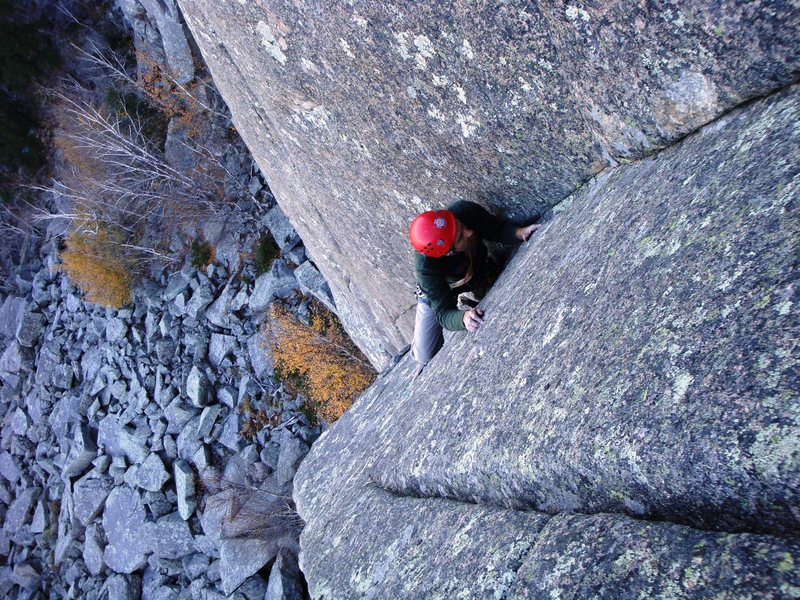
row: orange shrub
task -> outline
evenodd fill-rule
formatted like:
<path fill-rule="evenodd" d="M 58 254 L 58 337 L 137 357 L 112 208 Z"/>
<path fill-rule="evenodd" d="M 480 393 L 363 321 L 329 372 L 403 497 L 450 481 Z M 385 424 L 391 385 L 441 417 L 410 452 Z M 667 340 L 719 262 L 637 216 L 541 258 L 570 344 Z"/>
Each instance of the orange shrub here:
<path fill-rule="evenodd" d="M 104 226 L 98 226 L 95 233 L 74 231 L 65 239 L 66 249 L 61 253 L 62 269 L 83 292 L 88 300 L 97 304 L 119 308 L 131 300 L 131 283 L 132 279 L 129 267 L 121 252 L 114 235 Z"/>
<path fill-rule="evenodd" d="M 279 304 L 272 306 L 262 327 L 265 342 L 274 360 L 276 376 L 285 382 L 290 391 L 306 396 L 311 409 L 320 417 L 330 422 L 335 421 L 351 406 L 353 402 L 376 378 L 376 373 L 344 331 L 335 316 L 316 301 L 312 305 L 312 315 L 309 324 L 304 323 Z"/>

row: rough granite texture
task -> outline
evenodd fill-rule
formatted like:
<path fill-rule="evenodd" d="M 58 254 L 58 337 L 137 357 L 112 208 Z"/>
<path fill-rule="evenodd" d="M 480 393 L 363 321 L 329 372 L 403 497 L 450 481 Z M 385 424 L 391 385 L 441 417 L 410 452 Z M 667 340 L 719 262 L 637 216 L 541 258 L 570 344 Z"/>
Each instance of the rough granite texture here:
<path fill-rule="evenodd" d="M 799 596 L 800 524 L 799 291 L 800 225 L 800 87 L 793 87 L 738 109 L 655 156 L 607 171 L 562 203 L 556 215 L 515 257 L 485 300 L 486 324 L 478 334 L 454 334 L 413 385 L 410 356 L 382 376 L 314 446 L 295 477 L 295 497 L 306 526 L 301 537 L 301 564 L 314 598 L 389 597 L 711 597 L 738 592 L 765 597 Z"/>
<path fill-rule="evenodd" d="M 345 327 L 377 367 L 384 367 L 410 339 L 413 323 L 413 278 L 407 230 L 414 213 L 462 198 L 479 201 L 515 219 L 529 219 L 567 197 L 592 176 L 621 159 L 635 159 L 672 142 L 743 101 L 797 81 L 800 11 L 796 2 L 693 1 L 578 3 L 511 0 L 499 2 L 244 0 L 225 2 L 179 0 L 180 7 L 241 133 L 286 215 L 290 218 L 330 286 Z"/>

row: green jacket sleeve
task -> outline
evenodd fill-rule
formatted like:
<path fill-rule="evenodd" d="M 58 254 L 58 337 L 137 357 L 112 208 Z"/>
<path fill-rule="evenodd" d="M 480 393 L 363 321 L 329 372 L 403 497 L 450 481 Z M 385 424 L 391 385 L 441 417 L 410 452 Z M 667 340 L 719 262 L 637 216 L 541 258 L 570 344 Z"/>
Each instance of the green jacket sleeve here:
<path fill-rule="evenodd" d="M 455 299 L 445 277 L 426 267 L 426 259 L 419 254 L 420 258 L 416 270 L 416 276 L 417 282 L 425 295 L 431 308 L 435 312 L 438 321 L 443 328 L 453 331 L 466 330 L 463 321 L 463 311 L 458 310 Z"/>

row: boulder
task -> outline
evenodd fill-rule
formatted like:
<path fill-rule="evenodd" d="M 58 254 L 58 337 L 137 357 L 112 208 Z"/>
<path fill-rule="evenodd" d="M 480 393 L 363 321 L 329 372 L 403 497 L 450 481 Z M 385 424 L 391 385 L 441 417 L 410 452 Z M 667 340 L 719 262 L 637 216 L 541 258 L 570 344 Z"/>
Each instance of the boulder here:
<path fill-rule="evenodd" d="M 200 408 L 204 407 L 207 403 L 209 399 L 209 394 L 210 384 L 204 372 L 199 369 L 197 365 L 193 365 L 187 378 L 186 385 L 186 393 L 194 406 Z"/>
<path fill-rule="evenodd" d="M 304 294 L 314 296 L 329 310 L 336 313 L 336 306 L 331 293 L 330 288 L 324 278 L 315 266 L 309 261 L 305 261 L 293 272 L 298 281 L 299 287 Z"/>
<path fill-rule="evenodd" d="M 193 553 L 194 551 L 193 537 L 188 525 L 176 511 L 172 513 L 161 517 L 156 522 L 147 524 L 143 534 L 144 538 L 143 542 L 156 557 L 168 559 L 178 559 Z"/>
<path fill-rule="evenodd" d="M 40 488 L 31 487 L 25 488 L 18 492 L 15 498 L 8 508 L 4 519 L 3 530 L 10 535 L 17 533 L 23 526 L 30 523 L 31 512 L 35 503 L 41 492 Z"/>
<path fill-rule="evenodd" d="M 209 435 L 217 420 L 217 418 L 222 408 L 218 403 L 204 408 L 200 416 L 196 433 L 196 437 L 199 439 L 204 439 Z"/>
<path fill-rule="evenodd" d="M 87 569 L 92 576 L 96 577 L 103 573 L 105 565 L 103 561 L 103 556 L 104 550 L 97 524 L 93 524 L 86 528 L 83 552 L 83 559 Z"/>
<path fill-rule="evenodd" d="M 0 336 L 9 339 L 14 337 L 19 325 L 23 319 L 27 309 L 28 305 L 25 298 L 13 296 L 7 296 L 0 307 Z"/>
<path fill-rule="evenodd" d="M 254 290 L 249 299 L 249 308 L 255 313 L 263 311 L 275 300 L 289 298 L 297 289 L 297 281 L 292 272 L 282 260 L 274 260 L 271 269 L 256 279 Z"/>
<path fill-rule="evenodd" d="M 187 462 L 183 460 L 178 460 L 173 465 L 177 499 L 178 512 L 182 519 L 187 520 L 190 518 L 196 507 L 195 490 L 194 474 Z"/>
<path fill-rule="evenodd" d="M 115 344 L 125 339 L 128 332 L 128 326 L 121 318 L 112 318 L 106 321 L 106 327 L 105 332 L 106 338 L 109 343 Z"/>
<path fill-rule="evenodd" d="M 103 509 L 106 500 L 113 486 L 108 479 L 93 477 L 91 473 L 75 483 L 73 491 L 74 516 L 79 520 L 82 525 L 87 526 Z"/>
<path fill-rule="evenodd" d="M 271 569 L 264 600 L 306 600 L 302 582 L 302 575 L 299 568 L 296 557 L 290 553 L 285 551 L 281 551 Z"/>
<path fill-rule="evenodd" d="M 139 493 L 127 486 L 120 486 L 113 489 L 107 500 L 103 515 L 103 526 L 108 542 L 103 554 L 103 559 L 106 565 L 113 571 L 124 574 L 130 574 L 144 566 L 148 550 L 142 535 L 145 525 L 145 513 Z"/>
<path fill-rule="evenodd" d="M 182 398 L 178 396 L 165 409 L 164 414 L 168 421 L 168 426 L 165 433 L 173 434 L 177 434 L 181 432 L 187 423 L 193 419 L 196 415 L 197 409 L 190 405 L 184 402 Z"/>
<path fill-rule="evenodd" d="M 97 446 L 95 442 L 95 435 L 88 426 L 81 424 L 76 427 L 67 458 L 64 464 L 62 475 L 65 479 L 71 477 L 82 474 L 92 463 L 97 455 Z"/>
<path fill-rule="evenodd" d="M 0 356 L 0 376 L 14 375 L 20 372 L 25 367 L 25 358 L 18 342 L 15 340 L 6 346 L 2 356 Z"/>
<path fill-rule="evenodd" d="M 670 144 L 741 103 L 797 81 L 797 8 L 790 4 L 752 6 L 746 12 L 735 2 L 672 0 L 660 5 L 533 3 L 521 0 L 482 4 L 467 10 L 451 3 L 391 5 L 387 2 L 361 3 L 333 17 L 315 5 L 278 0 L 267 5 L 180 0 L 184 14 L 236 122 L 249 124 L 240 131 L 277 199 L 331 287 L 342 322 L 376 367 L 383 368 L 410 341 L 414 319 L 414 286 L 407 232 L 412 216 L 425 209 L 443 207 L 457 198 L 476 200 L 515 220 L 530 220 L 567 197 L 592 176 L 618 162 L 640 158 Z"/>
<path fill-rule="evenodd" d="M 21 346 L 32 348 L 38 343 L 46 324 L 46 320 L 43 314 L 28 309 L 20 321 L 16 330 L 16 338 Z"/>
<path fill-rule="evenodd" d="M 262 224 L 268 228 L 273 238 L 280 249 L 285 252 L 289 251 L 301 241 L 299 236 L 290 222 L 285 215 L 280 207 L 276 205 L 262 218 Z"/>
<path fill-rule="evenodd" d="M 236 318 L 230 314 L 232 301 L 236 294 L 236 289 L 232 284 L 228 284 L 208 309 L 205 314 L 206 319 L 215 326 L 228 328 L 231 324 L 231 320 Z"/>
<path fill-rule="evenodd" d="M 234 353 L 237 346 L 237 340 L 235 336 L 212 333 L 210 340 L 208 354 L 209 362 L 216 368 L 218 368 L 227 355 Z"/>
<path fill-rule="evenodd" d="M 170 74 L 178 84 L 184 85 L 192 81 L 194 77 L 194 62 L 190 46 L 183 28 L 178 7 L 174 0 L 139 0 L 146 9 L 149 16 L 157 25 Z"/>
<path fill-rule="evenodd" d="M 278 546 L 276 542 L 272 540 L 235 538 L 220 540 L 220 571 L 222 579 L 222 590 L 227 597 L 232 593 L 249 578 L 255 574 L 277 554 Z"/>
<path fill-rule="evenodd" d="M 156 492 L 160 490 L 169 478 L 169 475 L 166 470 L 163 462 L 156 452 L 151 452 L 138 469 L 136 477 L 136 486 L 152 492 Z"/>
<path fill-rule="evenodd" d="M 211 289 L 208 285 L 202 285 L 194 291 L 192 296 L 186 304 L 185 309 L 185 314 L 193 319 L 198 320 L 203 316 L 205 310 L 214 300 L 214 295 Z"/>
<path fill-rule="evenodd" d="M 163 299 L 167 302 L 173 302 L 178 295 L 187 290 L 189 286 L 189 278 L 184 271 L 178 271 L 169 276 L 166 289 L 164 290 Z M 162 335 L 166 335 L 166 332 L 162 330 Z"/>
<path fill-rule="evenodd" d="M 280 441 L 280 451 L 275 472 L 275 478 L 281 484 L 289 483 L 293 478 L 302 460 L 307 454 L 309 450 L 309 446 L 305 441 L 298 437 L 292 436 L 287 430 L 283 430 L 283 434 Z"/>
<path fill-rule="evenodd" d="M 247 347 L 253 372 L 257 378 L 261 379 L 272 376 L 274 369 L 273 362 L 269 351 L 267 338 L 262 333 L 256 333 L 249 337 L 247 341 Z"/>

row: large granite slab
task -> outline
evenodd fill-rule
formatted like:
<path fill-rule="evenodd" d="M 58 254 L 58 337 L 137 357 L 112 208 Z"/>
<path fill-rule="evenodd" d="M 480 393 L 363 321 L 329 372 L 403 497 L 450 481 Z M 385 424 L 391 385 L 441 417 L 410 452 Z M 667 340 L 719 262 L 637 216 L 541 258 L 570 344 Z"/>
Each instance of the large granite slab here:
<path fill-rule="evenodd" d="M 797 195 L 800 178 L 800 88 L 794 87 L 737 110 L 655 156 L 607 172 L 572 196 L 529 244 L 521 248 L 484 302 L 487 323 L 478 334 L 455 333 L 414 384 L 410 356 L 384 375 L 313 447 L 295 477 L 295 498 L 304 520 L 301 563 L 314 597 L 459 597 L 456 587 L 472 598 L 490 558 L 510 575 L 487 584 L 500 597 L 592 597 L 643 596 L 708 597 L 734 589 L 782 597 L 797 589 L 798 536 L 800 529 L 800 415 L 798 410 L 800 210 Z M 472 568 L 462 565 L 448 548 L 474 544 Z M 512 557 L 504 553 L 523 536 L 530 549 Z M 509 524 L 486 526 L 494 533 L 485 538 L 481 524 L 488 514 Z M 440 587 L 423 587 L 431 577 Z"/>
<path fill-rule="evenodd" d="M 280 204 L 329 284 L 345 327 L 377 367 L 383 367 L 409 341 L 413 324 L 413 279 L 407 229 L 414 213 L 461 198 L 479 201 L 516 219 L 528 219 L 564 199 L 592 176 L 619 161 L 639 158 L 670 143 L 740 103 L 798 80 L 800 7 L 794 2 L 760 3 L 672 0 L 655 3 L 577 3 L 516 0 L 471 3 L 347 1 L 241 0 L 236 2 L 178 1 L 241 133 Z"/>

